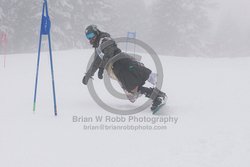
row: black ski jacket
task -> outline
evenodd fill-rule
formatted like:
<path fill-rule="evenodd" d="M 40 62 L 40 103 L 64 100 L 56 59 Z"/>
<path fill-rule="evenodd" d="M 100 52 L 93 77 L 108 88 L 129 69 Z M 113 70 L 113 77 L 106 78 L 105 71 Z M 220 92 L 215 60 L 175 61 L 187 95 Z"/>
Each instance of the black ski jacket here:
<path fill-rule="evenodd" d="M 118 48 L 116 43 L 115 42 L 110 36 L 108 33 L 100 32 L 95 49 L 95 56 L 93 61 L 90 67 L 87 72 L 88 77 L 89 76 L 93 76 L 95 72 L 96 72 L 98 68 L 105 68 L 106 70 L 110 70 L 107 68 L 111 67 L 112 71 L 119 82 L 121 84 L 122 88 L 129 92 L 133 91 L 137 86 L 139 87 L 145 84 L 145 82 L 148 78 L 151 72 L 152 71 L 144 66 L 144 65 L 128 54 L 123 52 Z"/>

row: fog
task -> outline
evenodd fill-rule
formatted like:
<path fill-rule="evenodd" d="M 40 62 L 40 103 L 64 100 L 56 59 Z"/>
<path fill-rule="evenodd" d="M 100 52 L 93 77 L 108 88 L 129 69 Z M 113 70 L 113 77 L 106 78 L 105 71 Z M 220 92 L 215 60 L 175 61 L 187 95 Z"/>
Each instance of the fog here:
<path fill-rule="evenodd" d="M 202 56 L 219 57 L 223 56 L 232 57 L 249 56 L 250 50 L 250 2 L 247 0 L 135 0 L 105 0 L 101 1 L 95 0 L 78 0 L 74 1 L 66 0 L 48 0 L 49 10 L 52 26 L 51 33 L 53 50 L 75 49 L 90 48 L 84 34 L 84 28 L 90 24 L 96 24 L 101 30 L 110 33 L 114 38 L 127 36 L 127 32 L 136 32 L 137 38 L 152 46 L 159 54 L 178 56 Z M 42 0 L 38 1 L 26 0 L 21 1 L 11 0 L 0 0 L 0 35 L 1 39 L 0 46 L 0 54 L 9 53 L 19 53 L 36 52 L 38 44 L 42 6 Z M 46 41 L 43 41 L 44 46 Z"/>
<path fill-rule="evenodd" d="M 213 36 L 213 40 L 211 42 L 217 45 L 212 51 L 218 54 L 223 54 L 229 56 L 249 56 L 250 32 L 250 2 L 247 0 L 215 0 L 216 7 L 209 11 L 209 15 L 211 22 L 212 28 L 209 30 Z"/>

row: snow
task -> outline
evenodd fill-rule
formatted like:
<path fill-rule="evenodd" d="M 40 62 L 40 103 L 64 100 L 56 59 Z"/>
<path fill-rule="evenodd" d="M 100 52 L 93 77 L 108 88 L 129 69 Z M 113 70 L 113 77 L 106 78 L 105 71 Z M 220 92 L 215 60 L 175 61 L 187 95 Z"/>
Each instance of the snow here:
<path fill-rule="evenodd" d="M 161 111 L 159 116 L 152 116 L 149 109 L 135 115 L 137 117 L 178 117 L 177 124 L 169 123 L 167 130 L 140 130 L 136 131 L 120 130 L 83 130 L 84 123 L 76 123 L 71 120 L 73 116 L 93 117 L 98 116 L 117 116 L 105 111 L 95 103 L 89 94 L 87 87 L 81 84 L 82 79 L 92 50 L 71 50 L 71 51 L 53 52 L 54 60 L 56 89 L 58 106 L 58 116 L 54 117 L 48 53 L 42 53 L 38 89 L 37 109 L 35 113 L 32 112 L 33 94 L 37 54 L 25 54 L 7 55 L 6 69 L 2 67 L 3 56 L 0 57 L 0 89 L 1 93 L 0 98 L 1 103 L 0 108 L 0 166 L 17 167 L 51 167 L 86 166 L 97 167 L 101 166 L 122 167 L 134 166 L 139 167 L 164 167 L 168 166 L 175 167 L 179 166 L 192 167 L 219 167 L 223 166 L 230 167 L 240 166 L 245 167 L 249 166 L 250 145 L 249 141 L 250 137 L 249 111 L 250 107 L 249 99 L 250 95 L 250 58 L 189 58 L 165 56 L 160 56 L 164 69 L 164 79 L 163 90 L 169 95 L 168 103 Z M 141 103 L 132 104 L 126 102 L 117 102 L 106 92 L 102 82 L 95 75 L 94 82 L 97 90 L 101 89 L 100 94 L 108 103 L 116 107 L 131 108 Z M 153 64 L 147 56 L 142 59 L 148 67 Z M 145 97 L 141 97 L 138 101 L 144 101 Z"/>

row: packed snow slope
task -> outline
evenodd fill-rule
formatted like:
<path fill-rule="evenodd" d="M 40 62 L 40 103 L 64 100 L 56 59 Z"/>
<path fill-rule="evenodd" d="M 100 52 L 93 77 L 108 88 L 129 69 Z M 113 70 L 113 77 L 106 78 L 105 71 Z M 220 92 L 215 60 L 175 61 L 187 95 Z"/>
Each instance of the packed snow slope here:
<path fill-rule="evenodd" d="M 98 116 L 116 116 L 104 110 L 96 104 L 90 95 L 86 86 L 81 83 L 92 50 L 72 50 L 74 51 L 53 52 L 54 59 L 56 91 L 58 110 L 58 117 L 53 116 L 53 104 L 50 73 L 49 58 L 48 53 L 42 53 L 41 58 L 36 113 L 32 111 L 36 64 L 37 54 L 27 54 L 7 55 L 6 68 L 2 66 L 3 58 L 2 54 L 0 60 L 0 141 L 0 166 L 5 167 L 99 167 L 181 167 L 249 167 L 250 163 L 250 80 L 250 58 L 222 58 L 218 59 L 204 58 L 189 58 L 165 56 L 160 56 L 164 71 L 164 81 L 162 90 L 168 94 L 168 102 L 157 116 L 152 116 L 149 109 L 136 114 L 137 117 L 174 117 L 178 118 L 177 124 L 168 123 L 166 130 L 83 130 L 83 122 L 73 122 L 73 116 L 93 117 Z M 138 103 L 132 104 L 126 101 L 116 101 L 105 89 L 103 82 L 95 76 L 93 81 L 97 91 L 105 102 L 111 106 L 124 109 L 136 107 L 146 100 L 143 96 Z M 145 65 L 155 70 L 154 65 L 147 54 L 141 58 Z M 115 122 L 109 124 L 120 124 Z"/>

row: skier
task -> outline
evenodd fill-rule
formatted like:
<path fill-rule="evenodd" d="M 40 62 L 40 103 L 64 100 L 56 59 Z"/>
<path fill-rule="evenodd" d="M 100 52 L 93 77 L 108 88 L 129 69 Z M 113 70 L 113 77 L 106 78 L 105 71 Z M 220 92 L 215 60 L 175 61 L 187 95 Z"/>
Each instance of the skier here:
<path fill-rule="evenodd" d="M 149 88 L 144 86 L 145 82 L 148 81 L 152 84 L 156 86 L 156 80 L 157 74 L 153 73 L 150 69 L 147 68 L 133 57 L 128 54 L 123 52 L 118 48 L 116 43 L 110 36 L 110 34 L 103 32 L 98 29 L 96 25 L 89 25 L 85 30 L 85 34 L 90 43 L 95 49 L 95 55 L 94 60 L 83 78 L 82 83 L 85 85 L 87 85 L 89 79 L 93 76 L 95 72 L 99 69 L 98 74 L 98 79 L 103 79 L 103 73 L 105 69 L 110 77 L 118 81 L 125 92 L 128 98 L 131 102 L 135 102 L 135 101 L 140 95 L 144 94 L 147 98 L 151 98 L 153 101 L 151 108 L 152 111 L 155 112 L 165 103 L 166 98 L 166 94 L 155 87 L 156 88 Z M 123 57 L 114 62 L 110 61 L 111 58 L 119 57 Z"/>

